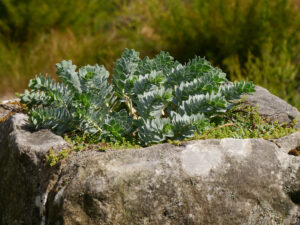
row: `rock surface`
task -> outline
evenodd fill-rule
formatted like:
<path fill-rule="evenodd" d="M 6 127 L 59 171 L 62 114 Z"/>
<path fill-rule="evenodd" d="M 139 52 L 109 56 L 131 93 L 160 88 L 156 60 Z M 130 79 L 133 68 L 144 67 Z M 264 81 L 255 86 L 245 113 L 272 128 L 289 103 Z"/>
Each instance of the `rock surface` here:
<path fill-rule="evenodd" d="M 158 145 L 143 149 L 113 150 L 105 152 L 89 151 L 74 154 L 54 167 L 50 168 L 46 167 L 44 161 L 47 151 L 52 147 L 55 151 L 68 146 L 63 139 L 46 130 L 34 132 L 28 127 L 27 116 L 20 114 L 16 114 L 0 124 L 0 224 L 6 225 L 33 224 L 51 225 L 70 224 L 207 224 L 221 224 L 274 225 L 272 224 L 300 225 L 300 157 L 289 155 L 289 151 L 300 146 L 300 132 L 275 140 L 269 141 L 261 139 L 243 139 L 201 140 L 186 143 L 183 147 L 167 144 Z M 257 96 L 248 97 L 249 103 L 257 102 L 260 112 L 267 116 L 276 116 L 286 122 L 290 121 L 290 116 L 296 116 L 300 113 L 286 103 L 285 105 L 275 104 L 271 106 L 274 101 L 264 100 L 268 94 L 271 100 L 273 95 L 265 92 L 261 95 L 258 87 Z M 269 106 L 269 111 L 263 108 Z M 281 109 L 287 109 L 286 113 Z"/>
<path fill-rule="evenodd" d="M 252 95 L 246 95 L 247 102 L 251 104 L 250 105 L 259 107 L 257 109 L 257 110 L 259 114 L 263 117 L 269 118 L 273 121 L 279 120 L 277 122 L 282 123 L 287 122 L 288 123 L 295 119 L 299 120 L 298 121 L 297 127 L 300 128 L 300 113 L 297 109 L 278 97 L 274 95 L 273 95 L 266 89 L 259 86 L 256 86 L 256 92 Z"/>
<path fill-rule="evenodd" d="M 106 153 L 88 152 L 73 157 L 62 170 L 62 175 L 48 197 L 48 224 L 176 224 L 227 224 L 236 225 L 246 224 L 250 225 L 283 224 L 300 224 L 300 158 L 289 155 L 280 149 L 281 140 L 276 140 L 277 144 L 261 139 L 225 139 L 221 140 L 205 140 L 190 142 L 180 148 L 169 144 L 159 145 L 143 149 L 112 151 Z M 295 134 L 300 140 L 300 132 Z"/>
<path fill-rule="evenodd" d="M 47 130 L 41 130 L 37 132 L 31 132 L 28 127 L 27 116 L 23 114 L 16 114 L 0 124 L 0 225 L 39 224 L 41 223 L 44 207 L 43 202 L 45 199 L 43 193 L 47 192 L 48 188 L 51 188 L 51 180 L 55 175 L 54 171 L 50 172 L 43 166 L 43 162 L 50 147 L 57 148 L 63 148 L 66 144 L 62 138 Z"/>

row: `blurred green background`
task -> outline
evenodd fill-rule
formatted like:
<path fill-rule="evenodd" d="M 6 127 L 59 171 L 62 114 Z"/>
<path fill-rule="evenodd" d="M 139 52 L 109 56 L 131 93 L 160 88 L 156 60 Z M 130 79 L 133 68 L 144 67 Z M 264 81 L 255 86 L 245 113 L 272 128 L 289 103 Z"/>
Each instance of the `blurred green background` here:
<path fill-rule="evenodd" d="M 134 0 L 10 0 L 0 0 L 0 96 L 6 96 L 16 92 L 22 92 L 27 86 L 28 80 L 39 73 L 49 74 L 55 78 L 55 64 L 63 59 L 72 59 L 76 65 L 95 64 L 103 64 L 111 71 L 114 62 L 125 48 L 133 48 L 145 55 L 153 56 L 162 50 L 170 52 L 176 59 L 183 63 L 196 55 L 203 56 L 226 72 L 230 80 L 248 79 L 259 85 L 263 86 L 300 109 L 300 0 L 294 0 Z"/>

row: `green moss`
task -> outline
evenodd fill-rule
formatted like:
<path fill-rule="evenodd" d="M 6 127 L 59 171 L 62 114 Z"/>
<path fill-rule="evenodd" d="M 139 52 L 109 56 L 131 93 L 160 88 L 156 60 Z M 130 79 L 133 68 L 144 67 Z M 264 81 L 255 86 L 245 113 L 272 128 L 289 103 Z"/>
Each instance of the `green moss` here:
<path fill-rule="evenodd" d="M 234 108 L 226 115 L 221 116 L 227 118 L 221 124 L 217 124 L 218 118 L 215 117 L 216 123 L 212 124 L 211 128 L 207 130 L 200 134 L 196 134 L 193 140 L 202 139 L 212 139 L 233 138 L 242 139 L 253 138 L 276 139 L 300 130 L 296 128 L 297 121 L 295 120 L 288 124 L 284 123 L 280 124 L 278 121 L 272 122 L 268 119 L 262 118 L 258 113 L 255 107 L 253 107 L 243 104 L 239 104 Z"/>
<path fill-rule="evenodd" d="M 128 141 L 123 138 L 121 142 L 114 143 L 98 142 L 91 137 L 86 135 L 81 136 L 76 134 L 77 133 L 71 133 L 73 134 L 66 135 L 64 136 L 64 140 L 72 147 L 69 149 L 65 149 L 61 150 L 56 153 L 54 152 L 52 148 L 51 148 L 46 156 L 46 165 L 50 166 L 51 167 L 55 166 L 60 160 L 68 156 L 71 151 L 79 152 L 84 151 L 92 150 L 101 151 L 105 151 L 111 149 L 134 149 L 142 147 L 138 145 L 133 142 Z"/>
<path fill-rule="evenodd" d="M 61 150 L 56 153 L 54 152 L 52 148 L 51 148 L 46 156 L 46 165 L 50 166 L 51 167 L 55 166 L 60 160 L 66 157 L 67 157 L 71 150 L 69 149 L 67 149 Z"/>
<path fill-rule="evenodd" d="M 130 140 L 126 140 L 124 137 L 119 141 L 115 143 L 109 142 L 103 142 L 105 141 L 100 142 L 92 136 L 86 135 L 85 134 L 82 136 L 75 133 L 70 133 L 72 134 L 66 135 L 64 136 L 64 140 L 72 146 L 72 150 L 75 151 L 81 151 L 92 150 L 105 151 L 111 149 L 125 149 L 140 148 L 141 146 L 137 144 L 136 143 L 134 139 Z"/>
<path fill-rule="evenodd" d="M 176 140 L 170 140 L 169 138 L 168 143 L 172 144 L 176 146 L 180 146 L 182 143 L 182 141 Z"/>

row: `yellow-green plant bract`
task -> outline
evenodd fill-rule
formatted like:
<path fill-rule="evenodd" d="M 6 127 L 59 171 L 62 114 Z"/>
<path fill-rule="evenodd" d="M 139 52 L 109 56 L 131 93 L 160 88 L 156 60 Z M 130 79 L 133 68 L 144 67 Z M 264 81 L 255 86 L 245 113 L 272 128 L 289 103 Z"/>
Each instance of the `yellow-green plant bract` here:
<path fill-rule="evenodd" d="M 27 105 L 29 109 L 30 122 L 36 129 L 43 128 L 48 128 L 59 134 L 67 132 L 74 132 L 85 133 L 104 141 L 117 142 L 126 138 L 130 139 L 135 138 L 140 144 L 145 145 L 162 142 L 168 139 L 180 140 L 193 137 L 195 133 L 201 133 L 209 128 L 211 123 L 222 119 L 222 116 L 236 104 L 232 100 L 239 99 L 241 95 L 251 93 L 255 91 L 253 83 L 244 81 L 231 83 L 226 79 L 226 74 L 219 69 L 212 67 L 208 61 L 203 58 L 197 57 L 185 64 L 181 64 L 173 59 L 168 53 L 162 52 L 153 59 L 145 58 L 141 60 L 137 51 L 125 49 L 120 59 L 116 61 L 112 78 L 112 84 L 108 83 L 109 73 L 103 66 L 85 66 L 76 71 L 76 66 L 70 61 L 63 61 L 57 65 L 57 73 L 61 79 L 61 84 L 40 75 L 29 82 L 30 91 L 26 90 L 21 96 L 21 102 Z"/>

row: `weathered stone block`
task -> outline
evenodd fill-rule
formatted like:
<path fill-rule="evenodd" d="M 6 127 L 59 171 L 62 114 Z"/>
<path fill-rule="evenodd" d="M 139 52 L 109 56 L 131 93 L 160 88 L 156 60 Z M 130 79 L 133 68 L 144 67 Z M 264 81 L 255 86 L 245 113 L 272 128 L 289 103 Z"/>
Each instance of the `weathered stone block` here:
<path fill-rule="evenodd" d="M 289 155 L 289 151 L 300 146 L 300 131 L 276 140 L 252 139 L 242 139 L 203 140 L 188 142 L 183 146 L 175 146 L 168 144 L 158 145 L 143 149 L 119 150 L 112 150 L 105 152 L 90 151 L 73 154 L 53 168 L 46 167 L 44 162 L 45 156 L 50 148 L 61 149 L 68 146 L 63 139 L 46 130 L 34 131 L 28 127 L 27 116 L 23 114 L 16 114 L 0 124 L 0 224 L 7 225 L 32 224 L 54 225 L 65 224 L 207 224 L 244 224 L 251 225 L 300 224 L 300 157 Z M 258 86 L 255 95 L 246 97 L 250 104 L 257 104 L 261 115 L 283 122 L 289 122 L 300 115 L 297 110 Z"/>

